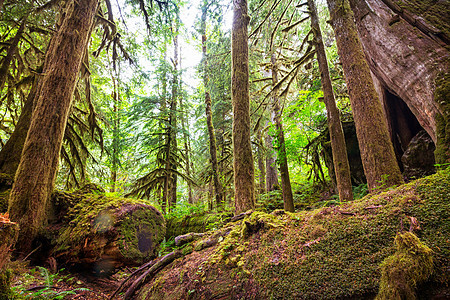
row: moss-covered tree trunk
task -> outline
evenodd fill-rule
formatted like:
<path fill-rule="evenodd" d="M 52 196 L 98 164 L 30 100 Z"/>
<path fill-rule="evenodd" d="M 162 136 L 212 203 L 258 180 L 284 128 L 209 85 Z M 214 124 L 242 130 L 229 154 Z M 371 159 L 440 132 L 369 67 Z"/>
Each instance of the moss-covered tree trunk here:
<path fill-rule="evenodd" d="M 17 248 L 23 253 L 30 251 L 33 240 L 46 221 L 46 211 L 50 195 L 54 187 L 57 168 L 62 141 L 83 56 L 87 46 L 93 24 L 93 20 L 98 6 L 98 0 L 79 0 L 71 3 L 61 26 L 55 36 L 55 45 L 46 55 L 46 66 L 43 72 L 42 84 L 32 117 L 31 122 L 12 190 L 10 196 L 9 210 L 11 219 L 19 224 L 20 230 Z"/>
<path fill-rule="evenodd" d="M 436 144 L 436 162 L 441 163 L 450 162 L 450 58 L 449 44 L 450 28 L 448 20 L 450 16 L 450 1 L 430 1 L 412 0 L 408 1 L 388 0 L 350 0 L 355 16 L 357 27 L 371 71 L 381 83 L 383 88 L 403 100 L 414 115 Z"/>
<path fill-rule="evenodd" d="M 276 140 L 277 160 L 280 170 L 280 174 L 282 186 L 282 191 L 284 207 L 285 211 L 294 212 L 293 196 L 292 191 L 287 160 L 287 155 L 285 145 L 284 133 L 282 124 L 281 119 L 281 108 L 279 103 L 278 90 L 279 88 L 274 88 L 273 92 L 272 105 L 272 109 L 274 117 L 274 121 L 276 130 Z M 271 57 L 272 83 L 274 87 L 278 84 L 278 69 L 277 64 L 276 55 L 274 52 Z"/>
<path fill-rule="evenodd" d="M 257 150 L 257 158 L 259 173 L 259 180 L 258 193 L 261 194 L 265 192 L 265 182 L 266 172 L 264 158 L 264 143 L 262 135 L 262 129 L 258 127 L 257 134 L 258 147 Z"/>
<path fill-rule="evenodd" d="M 368 184 L 369 190 L 372 191 L 380 186 L 386 187 L 403 183 L 402 176 L 396 160 L 392 144 L 389 137 L 388 129 L 381 105 L 373 83 L 368 65 L 366 61 L 361 43 L 359 39 L 350 5 L 348 0 L 327 0 L 331 18 L 331 23 L 335 33 L 339 56 L 343 67 L 356 127 L 363 165 Z"/>
<path fill-rule="evenodd" d="M 273 148 L 273 138 L 271 134 L 266 134 L 265 141 L 265 145 L 267 150 L 266 157 L 266 192 L 269 192 L 274 190 L 279 187 L 278 176 L 278 172 L 276 164 L 276 154 Z M 272 122 L 274 121 L 273 112 L 271 115 Z"/>
<path fill-rule="evenodd" d="M 174 46 L 173 70 L 172 91 L 172 96 L 170 108 L 170 125 L 171 141 L 169 145 L 170 153 L 169 158 L 172 162 L 171 163 L 171 173 L 170 175 L 171 179 L 170 181 L 168 203 L 170 212 L 176 206 L 177 198 L 177 175 L 176 173 L 178 164 L 177 160 L 178 159 L 177 126 L 177 109 L 179 97 L 178 64 L 179 63 L 178 50 L 179 45 L 178 42 L 178 36 L 179 32 L 178 28 L 178 24 L 176 24 L 176 30 L 175 35 L 173 40 Z"/>
<path fill-rule="evenodd" d="M 335 102 L 332 84 L 329 72 L 328 64 L 321 33 L 317 11 L 314 0 L 308 0 L 308 4 L 311 18 L 311 25 L 314 36 L 314 43 L 317 55 L 325 104 L 327 111 L 327 120 L 330 134 L 332 150 L 334 169 L 336 177 L 336 183 L 339 195 L 339 199 L 342 201 L 349 201 L 353 200 L 350 170 L 347 154 L 345 139 L 340 119 L 340 115 Z"/>
<path fill-rule="evenodd" d="M 207 67 L 208 67 L 207 50 L 206 22 L 208 10 L 208 5 L 207 1 L 203 1 L 201 23 L 202 45 L 203 75 L 203 79 L 205 90 L 205 109 L 207 126 L 208 130 L 209 140 L 209 147 L 210 157 L 215 194 L 215 201 L 217 207 L 221 207 L 223 203 L 223 188 L 221 183 L 219 179 L 219 172 L 217 156 L 217 146 L 214 128 L 212 119 L 211 98 L 209 93 L 208 82 L 209 81 Z"/>
<path fill-rule="evenodd" d="M 250 140 L 250 131 L 249 90 L 248 40 L 248 31 L 247 27 L 250 19 L 248 15 L 247 0 L 233 0 L 233 8 L 234 12 L 232 28 L 232 92 L 233 114 L 233 161 L 235 196 L 235 213 L 237 214 L 254 208 L 255 204 L 254 197 L 254 169 L 252 152 Z"/>
<path fill-rule="evenodd" d="M 11 275 L 10 270 L 8 270 L 6 265 L 9 260 L 11 252 L 12 251 L 17 239 L 19 230 L 19 226 L 15 223 L 10 221 L 7 214 L 0 214 L 0 300 L 7 300 L 12 299 L 12 292 L 10 287 Z"/>

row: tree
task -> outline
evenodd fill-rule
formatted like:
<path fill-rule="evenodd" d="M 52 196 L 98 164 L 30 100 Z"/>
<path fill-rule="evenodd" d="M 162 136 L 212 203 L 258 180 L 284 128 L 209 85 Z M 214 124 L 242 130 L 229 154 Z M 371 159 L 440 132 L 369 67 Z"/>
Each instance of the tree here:
<path fill-rule="evenodd" d="M 12 220 L 19 223 L 20 231 L 17 247 L 20 251 L 25 252 L 30 250 L 34 239 L 46 221 L 46 211 L 48 207 L 50 195 L 54 187 L 57 168 L 62 141 L 78 76 L 93 25 L 93 21 L 98 5 L 98 0 L 80 0 L 71 3 L 62 23 L 56 34 L 54 46 L 46 55 L 46 63 L 44 69 L 44 76 L 33 113 L 30 126 L 13 186 L 10 196 L 9 211 Z"/>
<path fill-rule="evenodd" d="M 403 183 L 402 176 L 396 160 L 392 144 L 389 138 L 389 133 L 380 102 L 373 83 L 370 72 L 353 19 L 353 14 L 348 0 L 337 1 L 333 0 L 327 0 L 331 18 L 331 24 L 335 33 L 339 56 L 343 67 L 354 117 L 364 170 L 367 179 L 369 190 L 372 191 L 381 186 L 385 187 Z"/>
<path fill-rule="evenodd" d="M 327 111 L 327 120 L 330 134 L 334 167 L 336 176 L 337 187 L 339 195 L 339 199 L 342 201 L 349 201 L 353 200 L 352 191 L 352 186 L 350 174 L 350 169 L 347 154 L 345 139 L 340 118 L 339 111 L 336 106 L 328 65 L 318 18 L 317 11 L 314 0 L 308 0 L 308 4 L 311 18 L 311 25 L 314 36 L 314 43 L 316 50 L 324 96 L 324 101 Z"/>
<path fill-rule="evenodd" d="M 217 207 L 221 207 L 223 203 L 223 188 L 221 183 L 219 179 L 219 175 L 217 155 L 217 150 L 215 132 L 213 123 L 212 118 L 211 101 L 211 97 L 208 88 L 208 83 L 209 79 L 207 71 L 208 62 L 207 53 L 206 21 L 208 10 L 209 5 L 206 0 L 204 0 L 202 6 L 202 11 L 200 29 L 202 37 L 202 48 L 203 72 L 203 81 L 205 89 L 205 109 L 207 126 L 208 130 L 209 140 L 209 147 L 210 157 L 212 172 L 215 194 L 215 199 Z"/>
<path fill-rule="evenodd" d="M 294 207 L 292 190 L 289 176 L 289 172 L 287 160 L 287 156 L 285 144 L 284 133 L 281 120 L 281 108 L 279 103 L 278 88 L 278 70 L 276 58 L 276 54 L 277 53 L 273 52 L 271 58 L 272 82 L 274 87 L 273 92 L 273 104 L 272 102 L 273 119 L 275 124 L 276 132 L 275 134 L 276 138 L 277 160 L 280 167 L 280 174 L 282 185 L 282 190 L 284 206 L 285 211 L 294 212 Z"/>
<path fill-rule="evenodd" d="M 250 140 L 250 131 L 249 92 L 249 76 L 248 53 L 248 31 L 247 27 L 249 22 L 248 9 L 246 0 L 233 0 L 233 7 L 234 13 L 232 27 L 232 92 L 233 114 L 233 150 L 234 158 L 233 162 L 235 194 L 235 213 L 238 214 L 250 209 L 254 209 L 254 169 L 252 152 Z"/>

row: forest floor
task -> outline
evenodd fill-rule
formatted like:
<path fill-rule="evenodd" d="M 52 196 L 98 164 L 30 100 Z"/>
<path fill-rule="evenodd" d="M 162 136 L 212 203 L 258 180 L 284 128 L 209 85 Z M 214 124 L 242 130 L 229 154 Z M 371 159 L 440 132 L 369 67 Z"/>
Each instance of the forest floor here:
<path fill-rule="evenodd" d="M 12 286 L 15 293 L 19 299 L 65 299 L 88 300 L 107 300 L 119 286 L 122 280 L 132 273 L 132 269 L 122 270 L 108 277 L 100 276 L 93 275 L 95 274 L 72 272 L 62 269 L 55 273 L 50 272 L 49 269 L 38 266 L 32 266 L 25 262 L 16 261 L 11 263 L 11 268 L 13 272 Z M 114 296 L 115 300 L 123 299 L 119 296 Z"/>

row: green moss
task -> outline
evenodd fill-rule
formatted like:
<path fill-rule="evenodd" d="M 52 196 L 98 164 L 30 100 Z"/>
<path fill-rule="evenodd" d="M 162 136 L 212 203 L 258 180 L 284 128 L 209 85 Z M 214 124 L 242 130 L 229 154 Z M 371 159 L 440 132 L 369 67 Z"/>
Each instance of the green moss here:
<path fill-rule="evenodd" d="M 8 202 L 9 198 L 10 190 L 5 190 L 7 191 L 0 192 L 0 213 L 5 213 L 8 209 Z"/>
<path fill-rule="evenodd" d="M 437 116 L 436 120 L 437 126 L 437 143 L 435 152 L 436 164 L 450 164 L 450 73 L 443 74 L 439 75 L 436 80 L 435 100 L 443 114 Z"/>
<path fill-rule="evenodd" d="M 421 261 L 420 267 L 429 266 L 419 270 L 418 283 L 430 274 L 428 255 L 418 255 L 430 252 L 421 243 L 406 237 L 397 239 L 397 246 L 392 243 L 400 228 L 409 229 L 412 216 L 418 221 L 420 226 L 419 236 L 421 241 L 433 251 L 434 271 L 428 280 L 437 284 L 445 284 L 449 282 L 450 254 L 448 240 L 450 233 L 450 169 L 448 169 L 380 194 L 367 196 L 339 207 L 330 207 L 291 214 L 270 215 L 262 213 L 254 213 L 243 220 L 228 224 L 219 230 L 224 237 L 215 247 L 190 254 L 157 276 L 156 280 L 167 280 L 164 287 L 153 287 L 152 295 L 164 295 L 165 299 L 190 298 L 185 294 L 180 294 L 180 290 L 195 291 L 190 297 L 194 299 L 209 298 L 217 293 L 238 299 L 365 299 L 375 297 L 380 287 L 380 265 L 400 252 L 418 256 Z M 181 272 L 190 280 L 171 282 L 172 276 Z M 411 265 L 411 258 L 401 258 L 400 261 Z M 200 265 L 203 271 L 197 273 Z M 407 270 L 400 264 L 399 269 Z"/>
<path fill-rule="evenodd" d="M 13 299 L 13 293 L 11 290 L 11 271 L 7 269 L 0 272 L 0 300 L 8 300 Z"/>
<path fill-rule="evenodd" d="M 99 190 L 97 194 L 88 193 L 88 191 L 78 191 L 71 194 L 65 199 L 73 199 L 68 202 L 75 203 L 67 212 L 65 219 L 66 225 L 59 230 L 59 234 L 56 240 L 56 248 L 58 252 L 66 251 L 70 249 L 70 255 L 76 257 L 82 249 L 81 245 L 89 241 L 103 240 L 93 237 L 98 236 L 111 234 L 113 228 L 117 238 L 116 242 L 122 255 L 131 261 L 136 262 L 140 262 L 149 257 L 156 255 L 155 248 L 164 239 L 165 231 L 165 222 L 163 216 L 155 209 L 152 206 L 146 205 L 145 201 L 128 198 L 112 197 L 105 196 Z M 102 245 L 94 246 L 99 249 L 103 246 Z"/>
<path fill-rule="evenodd" d="M 416 289 L 417 285 L 427 280 L 433 270 L 433 265 L 432 250 L 424 244 L 411 232 L 405 232 L 397 235 L 395 239 L 396 245 L 396 252 L 384 260 L 381 265 L 381 273 L 382 273 L 379 292 L 376 299 L 380 300 L 409 299 L 416 299 Z"/>

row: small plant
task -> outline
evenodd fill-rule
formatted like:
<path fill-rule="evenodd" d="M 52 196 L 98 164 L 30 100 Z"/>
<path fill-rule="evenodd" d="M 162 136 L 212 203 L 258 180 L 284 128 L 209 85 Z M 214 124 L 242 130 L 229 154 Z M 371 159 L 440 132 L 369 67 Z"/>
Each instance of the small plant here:
<path fill-rule="evenodd" d="M 359 199 L 367 195 L 368 193 L 368 187 L 366 183 L 364 183 L 357 186 L 354 186 L 352 187 L 353 191 L 354 200 Z"/>
<path fill-rule="evenodd" d="M 32 300 L 51 299 L 64 299 L 68 296 L 77 294 L 77 292 L 88 291 L 88 289 L 84 288 L 78 288 L 70 290 L 64 290 L 58 291 L 58 284 L 62 282 L 73 281 L 73 278 L 68 278 L 57 273 L 53 274 L 49 272 L 46 268 L 38 266 L 36 271 L 36 269 L 30 270 L 30 274 L 28 276 L 34 277 L 35 280 L 39 279 L 43 282 L 42 286 L 38 286 L 34 288 L 27 288 L 24 284 L 16 286 L 12 288 L 13 292 L 16 295 L 11 299 L 28 299 Z"/>

